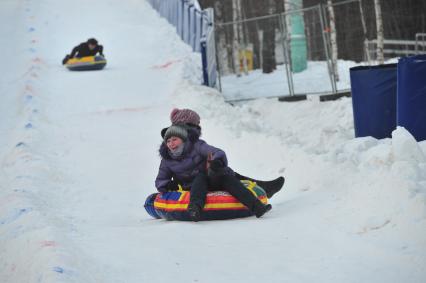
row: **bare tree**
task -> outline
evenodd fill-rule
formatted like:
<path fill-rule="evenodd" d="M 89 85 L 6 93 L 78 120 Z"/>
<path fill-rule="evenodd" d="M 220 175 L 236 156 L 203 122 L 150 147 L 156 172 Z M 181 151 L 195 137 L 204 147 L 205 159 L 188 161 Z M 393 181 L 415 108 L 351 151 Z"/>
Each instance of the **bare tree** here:
<path fill-rule="evenodd" d="M 261 41 L 260 26 L 259 21 L 250 21 L 245 23 L 246 33 L 247 37 L 246 38 L 247 42 L 250 42 L 253 46 L 253 68 L 256 69 L 260 68 L 262 66 L 261 45 Z M 259 6 L 259 0 L 246 0 L 242 2 L 244 3 L 243 7 L 245 18 L 252 18 L 258 16 Z"/>
<path fill-rule="evenodd" d="M 244 23 L 240 23 L 242 24 L 238 24 L 238 36 L 240 48 L 242 45 L 242 49 L 241 47 L 240 50 L 242 57 L 242 63 L 243 71 L 245 75 L 248 75 L 248 66 L 246 54 L 247 45 L 246 44 L 246 39 L 247 37 L 245 33 L 245 29 L 243 27 Z M 244 19 L 243 18 L 242 13 L 243 15 L 243 10 L 241 4 L 241 0 L 237 0 L 237 18 L 240 20 Z"/>
<path fill-rule="evenodd" d="M 376 17 L 377 39 L 377 59 L 380 65 L 384 63 L 384 37 L 383 24 L 381 8 L 380 0 L 374 0 L 375 11 Z"/>
<path fill-rule="evenodd" d="M 362 0 L 359 0 L 359 4 L 360 16 L 363 29 L 364 43 L 364 51 L 366 58 L 363 59 L 366 59 L 369 63 L 371 59 L 370 56 L 367 43 L 368 38 L 367 37 L 367 27 L 365 19 L 365 14 L 364 12 Z"/>
<path fill-rule="evenodd" d="M 239 12 L 238 13 L 239 5 L 239 0 L 232 0 L 232 15 L 233 15 L 232 19 L 234 23 L 233 26 L 233 56 L 234 68 L 234 72 L 238 77 L 241 75 L 240 70 L 239 54 L 240 50 L 239 41 L 239 32 L 238 23 L 235 23 L 240 19 L 238 18 Z"/>
<path fill-rule="evenodd" d="M 226 34 L 225 28 L 223 27 L 218 26 L 216 34 L 217 38 L 217 52 L 218 52 L 217 56 L 219 65 L 223 74 L 229 74 L 230 72 L 229 60 L 228 55 L 227 49 Z M 214 3 L 215 21 L 215 22 L 219 25 L 224 22 L 223 4 L 219 1 L 218 1 Z"/>
<path fill-rule="evenodd" d="M 276 34 L 275 30 L 277 25 L 276 18 L 266 19 L 261 21 L 261 25 L 262 33 L 258 35 L 262 37 L 262 49 L 261 47 L 262 53 L 262 69 L 263 73 L 272 73 L 276 69 L 275 48 L 275 38 Z M 261 0 L 262 10 L 265 15 L 269 15 L 274 14 L 276 10 L 275 1 L 273 0 Z"/>
<path fill-rule="evenodd" d="M 327 7 L 329 14 L 330 34 L 331 51 L 333 70 L 335 77 L 336 81 L 339 81 L 338 66 L 338 48 L 337 44 L 336 25 L 335 16 L 333 2 L 332 4 L 332 0 L 327 0 Z"/>

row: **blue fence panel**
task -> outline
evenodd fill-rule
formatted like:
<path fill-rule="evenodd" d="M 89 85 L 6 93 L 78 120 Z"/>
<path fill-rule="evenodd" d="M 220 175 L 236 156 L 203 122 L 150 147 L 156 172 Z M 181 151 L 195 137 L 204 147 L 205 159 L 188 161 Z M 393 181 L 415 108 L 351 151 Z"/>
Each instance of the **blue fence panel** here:
<path fill-rule="evenodd" d="M 171 8 L 169 8 L 169 16 L 171 20 L 172 25 L 177 26 L 177 17 L 178 1 L 171 1 Z"/>
<path fill-rule="evenodd" d="M 198 11 L 196 11 L 195 15 L 195 19 L 194 19 L 196 23 L 194 26 L 194 51 L 199 52 L 201 51 L 201 45 L 196 43 L 200 43 L 202 35 L 202 22 L 203 20 L 202 15 L 203 14 Z"/>
<path fill-rule="evenodd" d="M 205 45 L 205 48 L 202 52 L 202 57 L 206 57 L 206 65 L 203 64 L 203 76 L 206 71 L 208 80 L 204 80 L 204 84 L 211 87 L 216 87 L 217 77 L 218 77 L 217 70 L 215 38 L 214 21 L 214 15 L 213 8 L 208 8 L 203 11 L 203 20 L 202 27 L 203 34 L 200 40 L 201 46 Z"/>
<path fill-rule="evenodd" d="M 184 2 L 183 17 L 183 24 L 182 22 L 183 28 L 183 34 L 182 39 L 185 43 L 189 44 L 189 8 L 190 8 L 188 3 Z"/>
<path fill-rule="evenodd" d="M 160 14 L 167 19 L 167 15 L 168 7 L 167 8 L 168 4 L 168 1 L 161 1 L 160 6 L 161 9 Z"/>
<path fill-rule="evenodd" d="M 215 46 L 214 29 L 213 22 L 208 25 L 204 25 L 205 35 L 200 39 L 201 45 L 201 50 L 203 65 L 203 72 L 204 84 L 211 87 L 216 87 L 217 75 L 216 52 Z M 206 11 L 206 15 L 209 12 L 213 11 Z"/>
<path fill-rule="evenodd" d="M 168 20 L 168 22 L 176 27 L 176 31 L 183 41 L 192 47 L 193 51 L 197 52 L 201 52 L 202 57 L 204 85 L 215 87 L 217 78 L 214 32 L 214 24 L 213 26 L 214 17 L 212 8 L 202 10 L 197 0 L 148 0 L 152 7 L 158 11 L 160 15 Z"/>
<path fill-rule="evenodd" d="M 194 51 L 195 51 L 196 47 L 195 36 L 195 29 L 197 22 L 196 24 L 195 15 L 196 11 L 194 6 L 191 6 L 189 12 L 189 35 L 190 35 L 189 39 L 189 43 Z"/>
<path fill-rule="evenodd" d="M 176 19 L 177 15 L 178 14 L 174 11 L 177 11 L 177 1 L 166 1 L 169 2 L 168 15 L 168 19 L 171 24 L 176 27 L 177 23 Z"/>
<path fill-rule="evenodd" d="M 178 1 L 177 18 L 177 32 L 180 37 L 183 38 L 183 24 L 184 6 L 184 2 L 182 1 Z"/>

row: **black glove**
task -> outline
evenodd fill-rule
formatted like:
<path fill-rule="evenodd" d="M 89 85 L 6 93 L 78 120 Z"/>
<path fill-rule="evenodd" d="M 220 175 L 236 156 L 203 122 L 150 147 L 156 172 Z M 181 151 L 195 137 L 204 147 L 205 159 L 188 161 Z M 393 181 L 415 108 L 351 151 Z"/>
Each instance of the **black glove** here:
<path fill-rule="evenodd" d="M 210 169 L 214 171 L 218 171 L 224 167 L 224 164 L 222 160 L 218 159 L 215 159 L 210 161 Z"/>
<path fill-rule="evenodd" d="M 70 55 L 66 55 L 62 62 L 63 65 L 65 65 L 68 61 L 70 59 Z"/>
<path fill-rule="evenodd" d="M 177 191 L 179 188 L 178 183 L 175 181 L 170 181 L 166 186 L 166 190 L 169 191 Z"/>

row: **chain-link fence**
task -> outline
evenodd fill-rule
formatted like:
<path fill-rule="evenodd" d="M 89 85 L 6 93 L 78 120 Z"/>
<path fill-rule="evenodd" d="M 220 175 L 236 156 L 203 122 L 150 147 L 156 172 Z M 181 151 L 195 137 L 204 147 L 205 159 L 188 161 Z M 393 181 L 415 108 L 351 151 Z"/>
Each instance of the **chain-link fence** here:
<path fill-rule="evenodd" d="M 221 89 L 227 101 L 266 97 L 295 96 L 309 94 L 324 94 L 346 92 L 350 90 L 349 68 L 361 64 L 377 64 L 378 37 L 376 12 L 373 0 L 343 0 L 339 1 L 326 1 L 332 5 L 321 4 L 302 9 L 295 6 L 285 8 L 286 12 L 277 14 L 217 24 L 216 29 L 216 47 Z M 415 54 L 422 54 L 426 48 L 425 26 L 426 18 L 422 13 L 416 13 L 416 7 L 424 7 L 416 1 L 392 2 L 398 9 L 391 12 L 387 1 L 382 1 L 384 36 L 384 58 L 386 59 Z M 245 16 L 257 2 L 242 0 Z M 239 16 L 232 16 L 228 12 L 227 20 L 242 18 Z M 303 1 L 293 0 L 284 3 L 297 3 L 301 6 Z M 304 1 L 303 5 L 308 5 L 317 1 Z"/>
<path fill-rule="evenodd" d="M 280 14 L 220 24 L 216 28 L 216 39 L 221 87 L 226 99 L 230 101 L 262 97 L 275 97 L 311 94 L 332 93 L 336 92 L 336 85 L 330 53 L 329 37 L 322 31 L 326 30 L 322 6 L 318 5 L 310 8 L 295 10 Z"/>

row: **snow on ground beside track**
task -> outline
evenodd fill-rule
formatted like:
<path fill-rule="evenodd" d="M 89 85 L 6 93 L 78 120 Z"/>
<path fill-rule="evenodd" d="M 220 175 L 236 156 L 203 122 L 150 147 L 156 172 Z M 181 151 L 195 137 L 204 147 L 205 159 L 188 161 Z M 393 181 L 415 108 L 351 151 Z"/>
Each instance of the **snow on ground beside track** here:
<path fill-rule="evenodd" d="M 242 74 L 238 77 L 232 74 L 221 77 L 221 85 L 224 97 L 228 101 L 235 101 L 247 99 L 286 96 L 290 93 L 288 87 L 287 77 L 284 65 L 278 65 L 276 70 L 269 74 L 264 74 L 258 69 L 251 71 L 246 75 Z M 292 74 L 295 94 L 318 93 L 331 93 L 332 87 L 327 67 L 326 61 L 307 61 L 307 69 L 301 72 Z M 350 89 L 350 85 L 349 68 L 363 64 L 351 61 L 339 60 L 338 62 L 339 80 L 336 84 L 337 90 L 344 91 Z"/>
<path fill-rule="evenodd" d="M 8 55 L 0 68 L 0 146 L 0 282 L 217 282 L 308 282 L 425 282 L 426 270 L 426 142 L 417 143 L 405 129 L 397 128 L 392 139 L 354 138 L 351 99 L 321 103 L 314 97 L 299 103 L 279 103 L 275 100 L 262 99 L 234 106 L 225 103 L 216 91 L 199 86 L 200 58 L 178 39 L 174 30 L 142 0 L 102 1 L 7 0 L 0 3 L 0 41 Z M 142 207 L 145 198 L 154 191 L 153 182 L 160 162 L 157 151 L 161 141 L 160 130 L 169 124 L 168 116 L 172 107 L 193 108 L 201 114 L 204 138 L 211 144 L 222 148 L 227 152 L 231 167 L 243 174 L 262 179 L 285 175 L 285 189 L 271 200 L 274 209 L 262 219 L 249 218 L 236 220 L 187 223 L 151 219 Z M 95 35 L 104 46 L 108 62 L 107 68 L 100 72 L 69 72 L 59 64 L 63 56 L 75 45 Z"/>
<path fill-rule="evenodd" d="M 285 193 L 279 194 L 272 199 L 273 209 L 270 217 L 282 217 L 271 230 L 277 233 L 292 234 L 293 229 L 310 230 L 306 226 L 315 225 L 313 238 L 319 237 L 317 241 L 300 238 L 307 245 L 301 250 L 313 252 L 308 255 L 304 254 L 308 260 L 317 260 L 325 272 L 317 271 L 316 281 L 362 281 L 373 282 L 385 280 L 396 282 L 405 279 L 421 282 L 426 276 L 422 266 L 426 263 L 424 255 L 426 251 L 426 173 L 425 152 L 426 142 L 416 143 L 413 137 L 402 127 L 393 132 L 393 139 L 377 140 L 369 137 L 354 139 L 351 98 L 344 98 L 334 102 L 319 102 L 315 96 L 306 101 L 294 103 L 277 103 L 275 99 L 264 99 L 233 106 L 211 107 L 221 102 L 210 91 L 195 87 L 194 96 L 201 91 L 206 94 L 188 104 L 186 100 L 187 90 L 176 106 L 195 108 L 204 118 L 204 138 L 228 151 L 231 166 L 245 175 L 266 179 L 282 174 L 286 177 Z M 321 257 L 318 248 L 323 245 L 334 251 L 335 260 L 332 255 Z M 330 247 L 322 235 L 335 242 L 336 246 Z M 347 264 L 357 265 L 361 268 L 354 273 Z M 401 275 L 399 265 L 408 272 Z M 309 276 L 304 279 L 291 278 L 296 281 L 315 278 Z M 285 247 L 281 253 L 290 252 Z M 345 277 L 346 271 L 353 275 Z M 282 255 L 282 260 L 289 259 Z M 294 224 L 287 226 L 288 221 Z M 389 271 L 395 268 L 398 272 Z M 346 263 L 337 264 L 341 260 Z"/>

